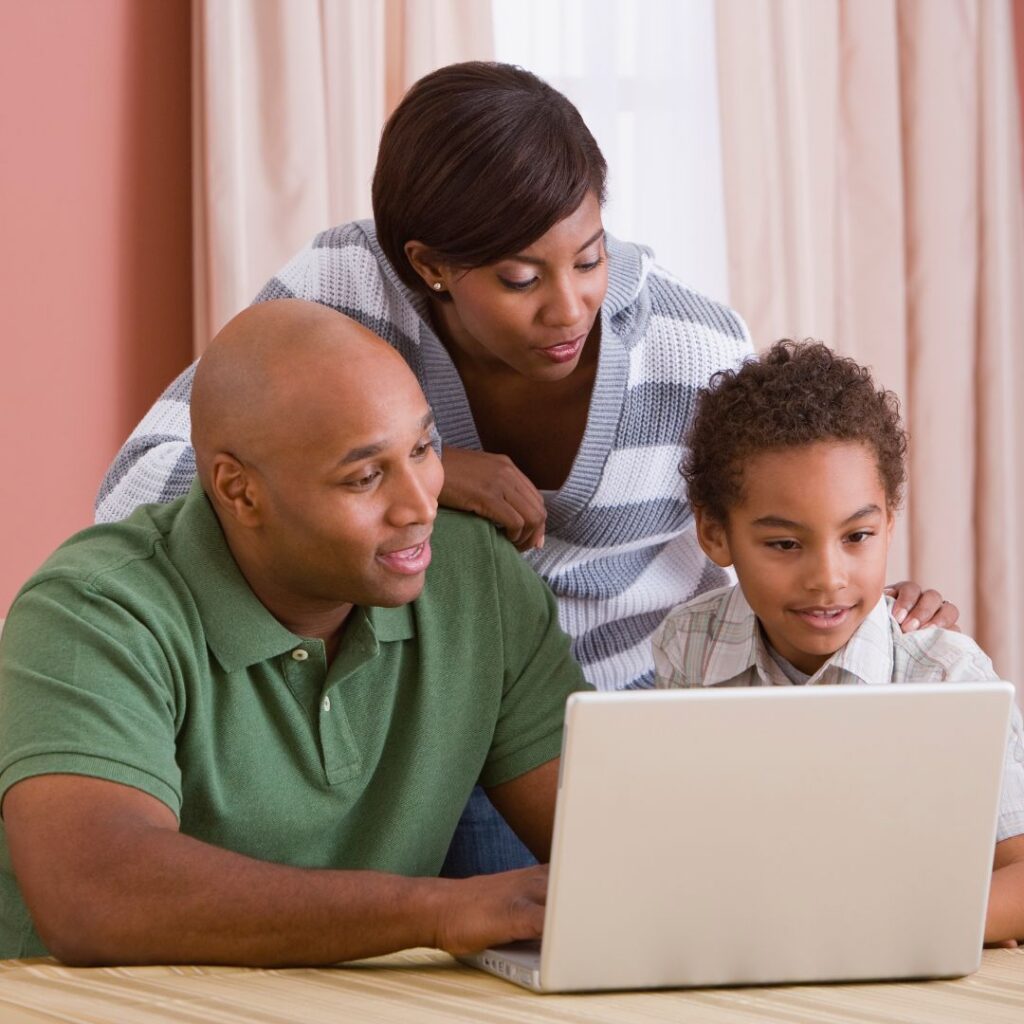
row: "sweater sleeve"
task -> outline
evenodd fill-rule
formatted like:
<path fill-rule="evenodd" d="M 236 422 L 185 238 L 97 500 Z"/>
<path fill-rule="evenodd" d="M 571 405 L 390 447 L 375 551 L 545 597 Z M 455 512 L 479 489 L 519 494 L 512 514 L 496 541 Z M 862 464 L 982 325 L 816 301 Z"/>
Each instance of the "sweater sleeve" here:
<path fill-rule="evenodd" d="M 187 493 L 196 473 L 195 455 L 191 443 L 190 399 L 196 364 L 192 363 L 174 380 L 145 415 L 117 454 L 102 482 L 95 504 L 95 522 L 102 523 L 121 521 L 140 505 L 154 503 L 167 503 Z M 290 297 L 320 300 L 317 291 L 316 256 L 312 244 L 302 250 L 260 290 L 254 302 Z"/>
<path fill-rule="evenodd" d="M 170 385 L 146 414 L 119 451 L 103 480 L 95 504 L 96 523 L 108 523 L 125 519 L 138 505 L 171 501 L 187 493 L 196 472 L 195 456 L 191 445 L 189 404 L 195 368 L 193 363 Z"/>

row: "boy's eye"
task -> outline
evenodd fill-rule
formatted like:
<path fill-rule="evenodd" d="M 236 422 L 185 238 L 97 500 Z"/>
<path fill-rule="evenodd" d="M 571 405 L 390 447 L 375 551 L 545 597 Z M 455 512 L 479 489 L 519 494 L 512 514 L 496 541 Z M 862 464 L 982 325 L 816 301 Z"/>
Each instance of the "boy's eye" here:
<path fill-rule="evenodd" d="M 872 531 L 866 530 L 860 530 L 850 534 L 847 539 L 850 543 L 859 544 L 874 535 Z"/>

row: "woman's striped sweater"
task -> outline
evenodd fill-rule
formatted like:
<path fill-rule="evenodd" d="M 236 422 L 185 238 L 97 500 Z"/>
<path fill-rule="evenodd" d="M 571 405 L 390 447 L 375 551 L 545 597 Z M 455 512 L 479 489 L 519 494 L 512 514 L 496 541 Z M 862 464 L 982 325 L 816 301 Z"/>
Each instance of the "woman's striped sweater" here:
<path fill-rule="evenodd" d="M 562 625 L 573 638 L 575 653 L 591 683 L 601 690 L 651 686 L 654 674 L 650 637 L 672 606 L 729 581 L 699 550 L 678 467 L 683 454 L 682 437 L 692 417 L 697 392 L 716 370 L 737 365 L 752 350 L 744 323 L 733 311 L 688 290 L 655 265 L 649 249 L 608 238 L 608 292 L 601 311 L 601 346 L 597 376 L 582 444 L 566 481 L 559 491 L 546 497 L 548 512 L 545 547 L 525 556 L 557 595 Z M 321 233 L 263 288 L 256 301 L 295 296 L 328 305 L 368 327 L 399 350 L 420 379 L 445 444 L 472 449 L 481 448 L 467 398 L 451 359 L 432 328 L 425 299 L 411 292 L 399 279 L 377 243 L 371 220 L 342 225 Z M 172 383 L 130 436 L 104 479 L 96 504 L 97 522 L 119 520 L 141 503 L 172 500 L 186 492 L 196 471 L 188 418 L 193 365 Z"/>

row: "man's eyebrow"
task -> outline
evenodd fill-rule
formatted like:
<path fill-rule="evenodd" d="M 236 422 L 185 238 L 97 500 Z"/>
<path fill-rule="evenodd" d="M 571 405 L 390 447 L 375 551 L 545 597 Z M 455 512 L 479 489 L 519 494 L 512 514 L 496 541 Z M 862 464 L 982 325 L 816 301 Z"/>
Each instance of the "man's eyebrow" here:
<path fill-rule="evenodd" d="M 775 515 L 767 515 L 754 520 L 751 525 L 758 526 L 791 529 L 804 529 L 804 524 Z M 852 522 L 882 511 L 877 504 L 871 503 L 859 509 L 843 521 L 842 525 L 846 525 Z"/>
<path fill-rule="evenodd" d="M 372 444 L 355 448 L 346 453 L 338 462 L 339 466 L 358 462 L 376 455 L 387 448 L 389 441 L 383 440 Z M 433 426 L 435 421 L 435 415 L 432 409 L 428 409 L 427 413 L 422 417 L 419 423 L 420 430 L 426 430 Z"/>
<path fill-rule="evenodd" d="M 507 259 L 528 264 L 541 266 L 545 264 L 544 260 L 523 254 L 515 254 L 506 258 Z M 579 247 L 574 255 L 578 255 L 605 235 L 605 230 L 603 227 Z"/>
<path fill-rule="evenodd" d="M 382 441 L 372 444 L 352 449 L 348 452 L 339 460 L 338 464 L 343 465 L 361 461 L 378 454 L 387 447 L 387 441 Z"/>

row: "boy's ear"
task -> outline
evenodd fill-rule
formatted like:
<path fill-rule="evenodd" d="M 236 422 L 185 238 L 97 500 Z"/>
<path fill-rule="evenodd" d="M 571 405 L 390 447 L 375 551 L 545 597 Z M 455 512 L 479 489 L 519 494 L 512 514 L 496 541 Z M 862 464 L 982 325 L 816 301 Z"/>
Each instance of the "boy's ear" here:
<path fill-rule="evenodd" d="M 896 521 L 896 513 L 891 510 L 887 510 L 887 524 L 886 528 L 887 538 L 887 542 L 891 543 Z"/>
<path fill-rule="evenodd" d="M 732 566 L 733 561 L 729 545 L 725 524 L 716 517 L 710 514 L 704 507 L 694 505 L 693 510 L 695 519 L 697 539 L 702 549 L 714 563 L 722 567 Z"/>

